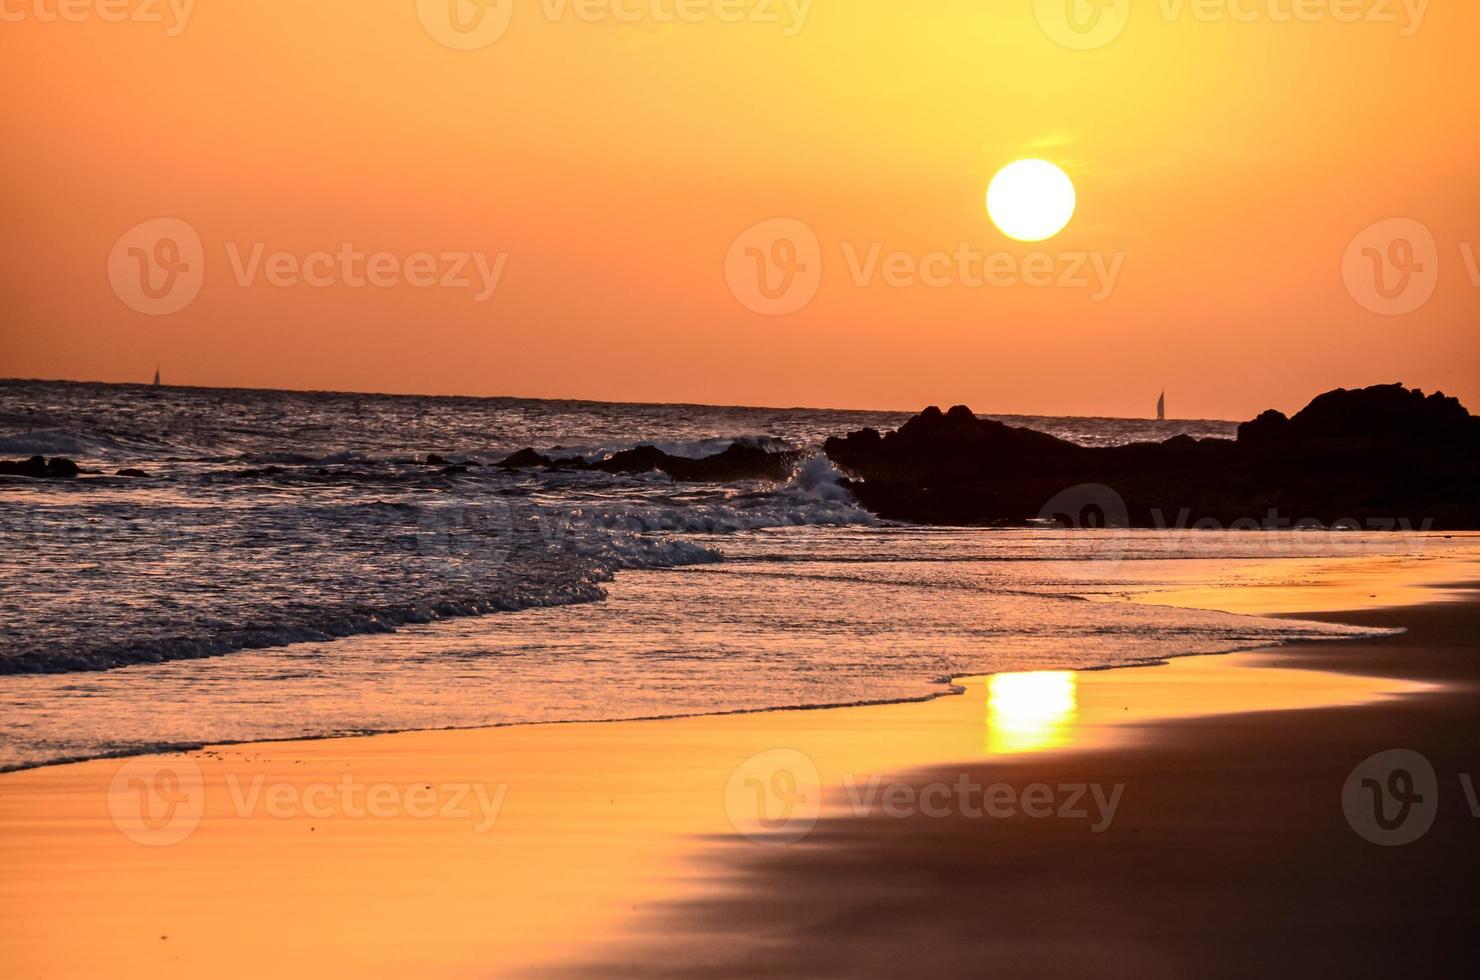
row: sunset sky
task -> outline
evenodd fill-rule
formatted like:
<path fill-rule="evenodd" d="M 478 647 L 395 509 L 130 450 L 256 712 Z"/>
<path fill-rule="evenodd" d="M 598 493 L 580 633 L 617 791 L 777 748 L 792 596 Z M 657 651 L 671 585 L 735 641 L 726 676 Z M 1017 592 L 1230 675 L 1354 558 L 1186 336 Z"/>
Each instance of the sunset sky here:
<path fill-rule="evenodd" d="M 1114 39 L 1086 50 L 1055 42 L 1041 20 L 1060 5 L 1032 0 L 793 0 L 689 0 L 693 23 L 669 18 L 676 0 L 620 0 L 618 12 L 589 0 L 515 0 L 506 31 L 482 48 L 454 51 L 427 22 L 443 0 L 201 0 L 182 24 L 163 0 L 151 5 L 165 22 L 107 22 L 89 4 L 76 24 L 49 19 L 56 0 L 0 0 L 0 77 L 5 85 L 0 254 L 0 376 L 145 382 L 160 364 L 167 383 L 402 392 L 899 409 L 964 402 L 983 412 L 1146 416 L 1165 385 L 1174 416 L 1246 418 L 1269 406 L 1293 411 L 1321 389 L 1395 381 L 1456 394 L 1480 411 L 1480 135 L 1475 112 L 1480 6 L 1468 0 L 1396 0 L 1240 0 L 1245 19 L 1200 17 L 1191 0 L 1136 0 Z M 136 312 L 114 291 L 109 260 L 127 231 L 155 218 L 178 219 L 200 235 L 205 277 L 198 298 L 170 316 Z M 754 313 L 732 287 L 731 245 L 758 222 L 781 218 L 815 233 L 822 276 L 814 298 L 783 316 Z M 1414 258 L 1436 281 L 1432 298 L 1400 316 L 1371 312 L 1342 276 L 1350 245 L 1374 222 L 1411 218 L 1433 235 Z M 1079 210 L 1061 235 L 1033 246 L 1008 239 L 989 222 L 983 202 L 992 175 L 1022 156 L 1053 160 L 1075 181 Z M 338 253 L 346 242 L 354 253 L 396 255 L 395 286 L 376 287 L 324 255 L 313 286 L 266 270 L 273 253 Z M 902 271 L 934 252 L 1010 261 L 1046 252 L 1050 284 L 976 282 L 955 263 L 934 262 L 930 285 Z M 405 259 L 430 252 L 439 283 L 460 253 L 481 253 L 497 288 L 480 302 L 479 264 L 466 260 L 468 286 L 414 285 Z M 1326 15 L 1303 23 L 1284 14 L 1299 5 Z"/>

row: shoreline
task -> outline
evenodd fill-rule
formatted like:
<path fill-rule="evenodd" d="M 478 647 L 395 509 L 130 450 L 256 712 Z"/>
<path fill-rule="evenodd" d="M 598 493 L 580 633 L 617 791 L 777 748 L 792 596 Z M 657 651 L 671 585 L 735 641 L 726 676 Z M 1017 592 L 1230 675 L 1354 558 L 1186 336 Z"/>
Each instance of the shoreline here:
<path fill-rule="evenodd" d="M 0 768 L 0 777 L 58 767 L 122 761 L 166 755 L 194 754 L 212 750 L 283 746 L 307 743 L 376 739 L 419 734 L 485 733 L 518 728 L 554 728 L 577 725 L 604 726 L 732 718 L 759 715 L 822 712 L 925 704 L 942 699 L 962 696 L 967 692 L 966 683 L 1004 674 L 1057 672 L 1072 673 L 1100 673 L 1164 667 L 1187 659 L 1247 656 L 1280 648 L 1265 644 L 1253 644 L 1247 647 L 1220 652 L 1195 652 L 1140 661 L 1084 667 L 1049 665 L 1030 671 L 1003 671 L 993 674 L 954 674 L 941 682 L 949 689 L 915 698 L 896 698 L 840 703 L 801 704 L 665 715 L 544 721 L 528 721 L 435 728 L 412 728 L 306 735 L 281 738 L 191 742 L 162 746 L 155 750 L 143 749 Z M 1334 636 L 1322 641 L 1300 640 L 1295 643 L 1347 643 L 1373 638 L 1369 636 L 1346 637 Z M 1299 614 L 1289 614 L 1292 621 L 1303 617 Z M 1338 619 L 1322 620 L 1344 626 Z M 1318 619 L 1318 613 L 1303 618 Z M 1397 627 L 1392 636 L 1403 632 Z"/>
<path fill-rule="evenodd" d="M 899 698 L 847 703 L 823 703 L 621 718 L 515 722 L 436 728 L 418 728 L 336 733 L 253 740 L 193 742 L 161 747 L 157 751 L 129 750 L 119 753 L 43 762 L 9 768 L 0 767 L 0 777 L 56 767 L 194 753 L 217 749 L 284 746 L 306 743 L 372 739 L 421 734 L 451 734 L 489 732 L 518 728 L 560 727 L 575 725 L 601 726 L 730 718 L 775 713 L 801 713 L 922 704 L 964 694 L 960 681 L 989 675 L 963 675 L 947 679 L 948 690 L 915 698 Z M 1095 671 L 1160 666 L 1178 658 L 1081 669 Z M 1187 654 L 1185 657 L 1232 655 L 1251 652 L 1260 648 L 1252 647 L 1247 650 L 1232 651 L 1228 654 Z"/>
<path fill-rule="evenodd" d="M 1347 596 L 1353 609 L 1402 606 L 1463 599 L 1464 585 L 1445 589 L 1452 579 L 1458 582 L 1473 564 L 1464 558 L 1424 559 L 1361 556 L 1338 558 L 1280 558 L 1272 566 L 1282 571 L 1305 561 L 1307 578 L 1294 586 L 1281 574 L 1275 581 L 1160 590 L 1153 588 L 1121 595 L 1078 595 L 1087 602 L 1115 602 L 1209 610 L 1297 621 L 1301 619 L 1344 625 L 1340 620 L 1301 613 L 1302 609 L 1330 608 L 1338 589 Z M 602 718 L 577 718 L 445 726 L 350 730 L 259 739 L 187 739 L 167 744 L 0 767 L 0 778 L 49 768 L 256 746 L 290 745 L 301 742 L 370 739 L 422 733 L 465 733 L 540 726 L 605 725 L 731 717 L 770 713 L 826 711 L 918 704 L 962 695 L 965 681 L 990 675 L 969 673 L 929 679 L 943 689 L 921 696 L 761 706 L 724 710 Z M 1161 667 L 1186 658 L 1235 656 L 1269 648 L 1269 643 L 1256 643 L 1220 652 L 1197 651 L 1136 661 L 1085 666 L 1046 663 L 1031 670 L 1093 672 Z M 493 613 L 454 616 L 428 623 L 409 624 L 399 629 L 435 628 L 442 623 L 456 624 L 485 615 L 512 615 L 533 610 L 600 604 L 609 600 L 605 596 Z M 98 672 L 81 671 L 64 674 L 13 675 L 19 677 L 86 677 Z M 1388 590 L 1380 602 L 1366 590 L 1376 581 Z M 123 665 L 106 672 L 148 669 L 153 663 Z M 189 662 L 230 656 L 231 652 L 179 659 Z M 1271 607 L 1270 591 L 1286 596 L 1283 606 Z M 1319 642 L 1345 643 L 1363 637 L 1333 637 Z M 616 570 L 606 584 L 613 584 L 627 570 Z M 1398 583 L 1391 579 L 1389 564 L 1402 575 Z M 314 643 L 345 642 L 344 637 Z"/>
<path fill-rule="evenodd" d="M 1311 652 L 1404 641 L 1385 636 L 1164 661 L 1160 670 L 1051 672 L 1076 678 L 1072 712 L 1053 702 L 1055 680 L 1046 703 L 995 707 L 989 678 L 964 678 L 962 695 L 872 706 L 692 716 L 661 721 L 579 722 L 247 744 L 191 752 L 47 766 L 0 775 L 0 916 L 10 925 L 0 943 L 5 961 L 41 970 L 63 955 L 74 971 L 248 973 L 248 963 L 223 962 L 223 948 L 296 959 L 330 975 L 420 969 L 463 976 L 555 970 L 651 933 L 645 916 L 692 908 L 736 892 L 736 881 L 714 872 L 723 855 L 774 851 L 741 841 L 726 785 L 751 759 L 782 746 L 796 746 L 817 763 L 820 785 L 837 787 L 840 773 L 906 774 L 990 756 L 1029 768 L 1077 753 L 1138 752 L 1179 725 L 1245 716 L 1280 717 L 1416 700 L 1411 695 L 1434 691 L 1431 678 L 1333 672 L 1342 655 Z M 306 792 L 352 777 L 358 784 L 404 788 L 464 785 L 506 789 L 508 804 L 488 833 L 476 833 L 476 820 L 307 813 L 232 812 L 254 785 L 304 801 Z M 182 760 L 200 770 L 205 804 L 189 834 L 163 845 L 132 840 L 118 823 L 110 786 L 136 762 L 146 762 L 145 776 Z M 76 871 L 66 892 L 50 884 L 42 869 L 67 864 Z M 812 836 L 792 852 L 806 853 L 833 832 L 829 813 Z M 95 896 L 84 922 L 68 901 L 72 892 Z M 1376 614 L 1391 620 L 1423 615 L 1423 606 Z M 77 946 L 65 938 L 84 925 L 94 941 Z M 395 897 L 376 892 L 381 881 L 403 882 Z M 330 933 L 348 944 L 322 948 Z"/>

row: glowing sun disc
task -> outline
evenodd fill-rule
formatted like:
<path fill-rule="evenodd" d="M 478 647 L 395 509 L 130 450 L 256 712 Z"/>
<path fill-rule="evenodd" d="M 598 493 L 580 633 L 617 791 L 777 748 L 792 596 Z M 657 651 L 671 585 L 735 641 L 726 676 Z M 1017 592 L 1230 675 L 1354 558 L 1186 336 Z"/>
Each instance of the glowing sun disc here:
<path fill-rule="evenodd" d="M 1003 233 L 1016 240 L 1028 242 L 1041 241 L 1055 236 L 1066 227 L 1075 212 L 1077 198 L 1073 182 L 1063 170 L 1054 164 L 1040 159 L 1023 159 L 1012 163 L 1000 170 L 992 180 L 987 193 L 987 208 L 992 221 Z"/>

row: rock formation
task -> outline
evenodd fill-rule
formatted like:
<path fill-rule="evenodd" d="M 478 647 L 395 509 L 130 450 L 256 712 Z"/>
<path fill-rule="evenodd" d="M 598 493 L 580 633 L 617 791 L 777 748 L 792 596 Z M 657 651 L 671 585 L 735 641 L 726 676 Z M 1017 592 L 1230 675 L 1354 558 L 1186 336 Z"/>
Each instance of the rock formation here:
<path fill-rule="evenodd" d="M 1041 519 L 1076 525 L 1287 527 L 1300 522 L 1372 528 L 1480 529 L 1480 421 L 1455 399 L 1394 385 L 1323 393 L 1292 419 L 1272 410 L 1241 426 L 1236 440 L 1178 437 L 1163 442 L 1090 449 L 1038 432 L 976 417 L 968 408 L 928 409 L 894 432 L 861 431 L 826 442 L 826 455 L 851 477 L 847 485 L 863 505 L 884 517 L 926 524 L 1018 524 Z"/>

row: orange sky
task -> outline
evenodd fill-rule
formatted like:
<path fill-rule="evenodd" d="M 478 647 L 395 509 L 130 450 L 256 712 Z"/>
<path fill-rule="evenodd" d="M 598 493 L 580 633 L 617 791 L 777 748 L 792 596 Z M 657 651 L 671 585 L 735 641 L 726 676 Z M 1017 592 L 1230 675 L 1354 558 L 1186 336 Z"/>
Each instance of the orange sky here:
<path fill-rule="evenodd" d="M 911 409 L 960 401 L 993 412 L 1146 415 L 1164 384 L 1175 415 L 1245 418 L 1270 405 L 1292 411 L 1321 389 L 1393 381 L 1454 393 L 1480 411 L 1480 277 L 1467 261 L 1480 247 L 1480 131 L 1473 125 L 1480 4 L 1442 0 L 1236 0 L 1220 20 L 1217 0 L 1134 0 L 1110 43 L 1081 51 L 1050 39 L 1029 0 L 515 0 L 507 30 L 487 47 L 461 52 L 440 43 L 435 0 L 196 0 L 115 3 L 128 15 L 162 13 L 164 23 L 105 21 L 91 0 L 72 23 L 49 17 L 58 0 L 0 0 L 0 78 L 5 84 L 0 253 L 0 376 L 145 381 L 160 362 L 167 381 L 188 384 Z M 204 282 L 195 301 L 167 317 L 135 312 L 110 284 L 110 254 L 128 229 L 160 216 L 185 221 L 201 238 Z M 803 223 L 817 238 L 817 295 L 786 316 L 753 313 L 731 288 L 726 255 L 746 228 L 773 217 Z M 1434 294 L 1414 311 L 1387 317 L 1364 308 L 1342 277 L 1347 246 L 1370 224 L 1396 216 L 1417 219 L 1434 237 L 1416 253 Z M 1037 246 L 1014 243 L 991 227 L 982 200 L 994 171 L 1022 155 L 1053 159 L 1075 179 L 1080 209 L 1064 234 Z M 319 258 L 315 286 L 265 270 L 269 255 L 340 251 L 396 255 L 386 289 Z M 404 260 L 424 250 L 433 281 L 450 270 L 441 254 L 478 252 L 502 274 L 485 302 L 475 286 L 413 286 Z M 935 285 L 909 281 L 913 263 L 962 249 L 1021 271 L 986 283 L 942 259 L 928 262 Z M 1018 261 L 1043 252 L 1047 285 L 1030 286 Z M 1063 281 L 1080 257 L 1088 286 Z M 1051 19 L 1062 3 L 1039 0 L 1038 13 Z M 1095 265 L 1119 272 L 1107 291 Z M 255 249 L 264 265 L 242 279 Z M 872 251 L 880 267 L 858 281 Z"/>

